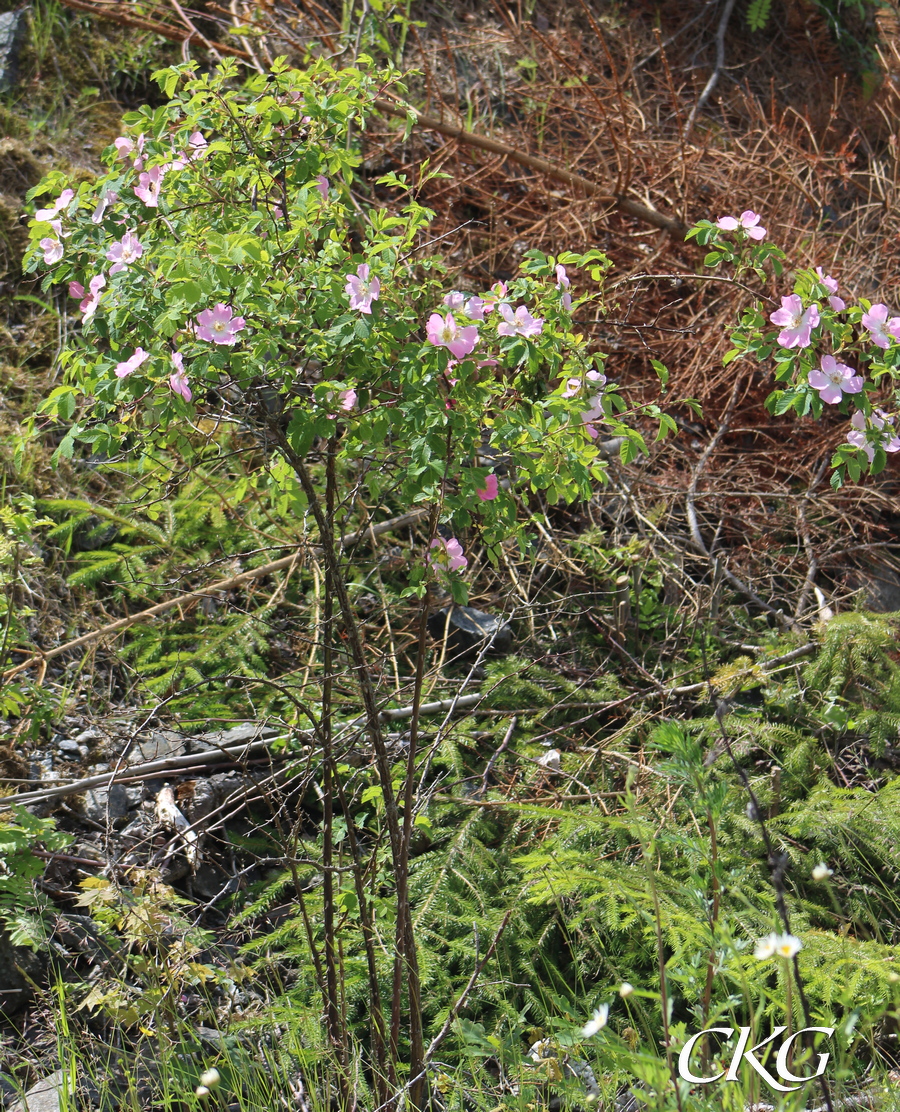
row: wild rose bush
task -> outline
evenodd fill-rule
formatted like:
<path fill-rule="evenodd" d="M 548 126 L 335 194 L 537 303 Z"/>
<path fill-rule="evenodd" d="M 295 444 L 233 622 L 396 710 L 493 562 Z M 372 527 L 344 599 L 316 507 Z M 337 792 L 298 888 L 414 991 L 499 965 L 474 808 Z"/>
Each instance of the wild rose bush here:
<path fill-rule="evenodd" d="M 53 199 L 32 221 L 29 269 L 47 268 L 44 287 L 65 282 L 81 313 L 81 333 L 60 356 L 67 375 L 43 408 L 70 425 L 58 451 L 70 457 L 80 442 L 111 458 L 129 452 L 150 457 L 161 445 L 185 448 L 201 436 L 202 418 L 225 418 L 271 432 L 272 445 L 286 444 L 274 476 L 301 511 L 306 499 L 288 463 L 290 452 L 304 458 L 315 443 L 332 442 L 376 504 L 389 497 L 402 505 L 437 504 L 450 531 L 480 519 L 489 544 L 515 530 L 516 502 L 492 468 L 476 465 L 484 446 L 505 457 L 513 485 L 543 491 L 550 502 L 588 497 L 607 467 L 596 443 L 601 432 L 621 438 L 624 460 L 646 448 L 622 397 L 603 373 L 604 358 L 573 325 L 573 312 L 598 296 L 608 261 L 598 250 L 554 259 L 530 251 L 518 279 L 474 295 L 446 290 L 445 267 L 425 250 L 431 213 L 417 203 L 405 180 L 389 173 L 379 184 L 400 192 L 402 209 L 361 212 L 349 192 L 359 157 L 348 148 L 350 129 L 364 127 L 367 106 L 391 75 L 373 74 L 364 58 L 357 69 L 337 71 L 320 61 L 301 73 L 278 62 L 269 76 L 254 76 L 237 89 L 235 65 L 224 63 L 213 76 L 195 76 L 190 64 L 155 74 L 170 101 L 155 111 L 145 108 L 126 117 L 127 131 L 105 153 L 107 175 L 74 188 L 52 173 L 32 194 Z M 456 549 L 438 545 L 427 565 L 453 571 L 463 567 Z M 594 283 L 592 292 L 573 298 L 567 267 L 577 267 Z M 673 420 L 651 405 L 638 412 L 659 420 L 660 436 L 674 430 Z"/>
<path fill-rule="evenodd" d="M 766 399 L 770 411 L 777 415 L 795 412 L 798 416 L 819 418 L 829 406 L 849 418 L 845 442 L 838 446 L 832 458 L 832 485 L 837 489 L 847 476 L 857 482 L 865 471 L 874 475 L 884 469 L 889 454 L 900 451 L 897 384 L 900 380 L 900 316 L 892 316 L 888 306 L 863 299 L 851 306 L 839 293 L 839 282 L 820 267 L 796 271 L 793 292 L 780 296 L 780 307 L 766 315 L 758 303 L 746 309 L 732 338 L 733 347 L 724 358 L 725 364 L 751 354 L 760 362 L 774 359 L 776 383 L 782 384 Z M 776 245 L 762 242 L 767 234 L 759 215 L 747 209 L 739 218 L 724 216 L 715 221 L 700 220 L 687 235 L 709 249 L 704 262 L 714 268 L 726 263 L 734 265 L 736 278 L 750 272 L 766 280 L 765 264 L 771 265 L 777 278 L 783 276 L 785 255 Z"/>

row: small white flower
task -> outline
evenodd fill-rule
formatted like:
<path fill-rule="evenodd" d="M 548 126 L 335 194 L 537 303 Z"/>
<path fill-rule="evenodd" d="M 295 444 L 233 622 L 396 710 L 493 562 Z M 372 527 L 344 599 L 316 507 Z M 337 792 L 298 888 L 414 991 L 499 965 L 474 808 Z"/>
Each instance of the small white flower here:
<path fill-rule="evenodd" d="M 217 1087 L 220 1084 L 221 1078 L 218 1070 L 213 1067 L 201 1074 L 199 1079 L 200 1085 L 210 1089 Z"/>
<path fill-rule="evenodd" d="M 771 958 L 775 953 L 781 937 L 777 934 L 773 933 L 757 941 L 753 956 L 759 960 L 765 960 Z"/>
<path fill-rule="evenodd" d="M 596 1034 L 607 1025 L 609 1010 L 609 1004 L 602 1004 L 594 1011 L 591 1019 L 582 1029 L 582 1036 L 586 1038 L 590 1037 Z"/>
<path fill-rule="evenodd" d="M 802 942 L 794 936 L 789 934 L 784 934 L 780 938 L 776 948 L 777 955 L 787 959 L 792 958 L 797 954 L 802 947 Z"/>
<path fill-rule="evenodd" d="M 822 881 L 833 875 L 833 870 L 823 863 L 819 863 L 812 871 L 812 878 L 816 881 Z"/>
<path fill-rule="evenodd" d="M 631 994 L 634 990 L 634 986 L 627 982 L 623 982 L 619 990 L 619 995 L 624 998 Z"/>
<path fill-rule="evenodd" d="M 203 1085 L 198 1085 L 195 1090 L 195 1095 L 198 1097 L 207 1097 L 210 1093 L 210 1089 Z"/>

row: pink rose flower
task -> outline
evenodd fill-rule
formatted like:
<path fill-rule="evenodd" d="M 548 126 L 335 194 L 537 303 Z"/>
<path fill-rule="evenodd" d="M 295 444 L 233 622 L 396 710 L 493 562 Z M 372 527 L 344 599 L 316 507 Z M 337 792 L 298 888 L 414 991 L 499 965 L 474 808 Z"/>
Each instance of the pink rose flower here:
<path fill-rule="evenodd" d="M 602 399 L 601 395 L 597 395 L 592 399 L 591 406 L 587 411 L 582 412 L 580 416 L 585 428 L 585 430 L 592 439 L 596 439 L 600 435 L 593 422 L 603 416 Z"/>
<path fill-rule="evenodd" d="M 812 305 L 804 311 L 802 301 L 797 294 L 781 297 L 782 307 L 770 315 L 770 322 L 783 328 L 777 339 L 778 344 L 787 348 L 797 347 L 802 349 L 811 345 L 811 331 L 819 322 L 818 306 Z"/>
<path fill-rule="evenodd" d="M 129 376 L 136 370 L 149 358 L 151 354 L 138 347 L 134 353 L 128 360 L 118 363 L 115 372 L 117 377 L 121 378 L 125 378 Z"/>
<path fill-rule="evenodd" d="M 862 324 L 869 331 L 871 342 L 883 350 L 888 349 L 892 342 L 900 342 L 900 317 L 888 317 L 889 311 L 888 307 L 880 302 L 872 305 L 870 310 L 862 315 Z"/>
<path fill-rule="evenodd" d="M 468 562 L 463 553 L 462 547 L 456 538 L 445 539 L 440 537 L 432 540 L 430 546 L 431 551 L 426 560 L 428 566 L 433 567 L 438 566 L 445 567 L 450 571 L 460 570 L 466 567 Z"/>
<path fill-rule="evenodd" d="M 476 494 L 481 501 L 489 501 L 495 499 L 498 495 L 499 488 L 497 476 L 492 473 L 486 477 L 484 487 L 476 490 Z"/>
<path fill-rule="evenodd" d="M 51 265 L 61 260 L 64 253 L 63 245 L 59 240 L 49 237 L 40 240 L 39 245 L 43 252 L 43 257 L 45 265 Z"/>
<path fill-rule="evenodd" d="M 525 337 L 537 336 L 541 333 L 543 325 L 543 319 L 533 317 L 525 306 L 519 306 L 514 313 L 510 305 L 506 303 L 499 303 L 499 313 L 503 318 L 503 323 L 499 324 L 497 330 L 499 335 L 511 336 L 518 335 Z"/>
<path fill-rule="evenodd" d="M 110 275 L 115 274 L 125 269 L 143 255 L 143 248 L 133 231 L 127 231 L 121 240 L 113 244 L 106 253 L 106 258 L 115 264 L 109 270 Z"/>
<path fill-rule="evenodd" d="M 135 170 L 143 170 L 143 161 L 141 157 L 144 148 L 145 136 L 142 132 L 138 137 L 136 141 L 124 136 L 117 137 L 114 141 L 114 145 L 117 151 L 117 159 L 124 160 L 132 155 L 136 155 L 133 161 L 133 166 Z"/>
<path fill-rule="evenodd" d="M 47 222 L 51 221 L 60 211 L 68 206 L 75 196 L 75 192 L 70 188 L 63 190 L 59 197 L 49 208 L 40 209 L 35 212 L 34 218 L 38 221 Z"/>
<path fill-rule="evenodd" d="M 443 296 L 443 304 L 452 311 L 461 310 L 465 303 L 466 299 L 464 294 L 458 291 L 452 291 Z"/>
<path fill-rule="evenodd" d="M 376 277 L 370 279 L 370 269 L 368 264 L 363 263 L 358 266 L 356 275 L 346 275 L 345 293 L 350 297 L 349 307 L 365 314 L 371 314 L 373 301 L 378 300 L 380 295 L 380 280 Z"/>
<path fill-rule="evenodd" d="M 491 291 L 487 294 L 483 300 L 483 313 L 490 313 L 499 303 L 503 299 L 507 297 L 508 290 L 506 285 L 503 281 L 499 281 L 491 287 Z"/>
<path fill-rule="evenodd" d="M 829 295 L 827 299 L 832 309 L 836 311 L 843 311 L 846 307 L 844 300 L 837 295 L 839 288 L 838 281 L 831 276 L 825 274 L 822 267 L 817 267 L 816 272 L 819 278 L 820 282 L 827 290 Z"/>
<path fill-rule="evenodd" d="M 106 283 L 106 278 L 101 273 L 90 280 L 88 293 L 81 302 L 79 307 L 82 313 L 83 321 L 87 321 L 95 312 L 100 300 L 102 290 Z M 70 293 L 75 286 L 84 294 L 84 289 L 77 283 L 71 283 Z"/>
<path fill-rule="evenodd" d="M 568 289 L 570 285 L 570 280 L 567 275 L 564 265 L 558 264 L 555 269 L 557 281 L 557 288 L 563 291 L 561 299 L 562 307 L 567 311 L 571 311 L 572 303 L 572 299 Z"/>
<path fill-rule="evenodd" d="M 198 339 L 208 342 L 227 345 L 233 345 L 237 340 L 237 333 L 245 327 L 245 320 L 241 317 L 234 317 L 232 308 L 222 303 L 218 303 L 213 309 L 207 309 L 200 313 L 196 320 L 196 334 Z"/>
<path fill-rule="evenodd" d="M 164 168 L 160 166 L 155 166 L 148 172 L 140 174 L 138 185 L 134 187 L 134 193 L 148 207 L 158 207 L 161 186 L 164 173 Z"/>
<path fill-rule="evenodd" d="M 444 319 L 437 312 L 431 315 L 426 326 L 427 340 L 433 345 L 447 348 L 457 360 L 462 358 L 474 351 L 478 338 L 478 328 L 474 325 L 460 327 L 456 322 L 452 313 L 448 312 Z"/>
<path fill-rule="evenodd" d="M 882 434 L 879 439 L 881 445 L 888 454 L 900 451 L 900 436 L 890 436 L 894 431 L 894 417 L 890 416 L 881 409 L 876 409 L 869 418 L 870 431 L 874 430 Z M 851 418 L 851 430 L 847 435 L 847 441 L 853 446 L 861 449 L 865 452 L 870 463 L 874 461 L 875 446 L 866 435 L 867 423 L 865 414 L 861 411 L 856 411 Z M 883 431 L 887 425 L 887 432 Z"/>
<path fill-rule="evenodd" d="M 111 204 L 115 204 L 118 200 L 118 194 L 110 189 L 105 196 L 100 198 L 91 217 L 93 224 L 101 224 L 107 207 Z"/>
<path fill-rule="evenodd" d="M 169 376 L 169 384 L 172 391 L 183 397 L 185 401 L 190 402 L 192 399 L 192 392 L 188 384 L 187 374 L 184 368 L 182 354 L 176 351 L 171 353 L 171 361 L 176 370 Z"/>
<path fill-rule="evenodd" d="M 568 398 L 576 396 L 582 388 L 583 384 L 582 379 L 573 377 L 566 380 L 566 389 L 562 392 L 561 397 Z M 585 379 L 596 387 L 603 387 L 606 383 L 607 379 L 605 375 L 595 370 L 586 372 Z"/>
<path fill-rule="evenodd" d="M 329 182 L 327 176 L 319 174 L 316 178 L 316 187 L 324 203 L 327 202 L 329 193 Z"/>
<path fill-rule="evenodd" d="M 840 363 L 831 355 L 824 355 L 821 361 L 821 369 L 810 370 L 808 377 L 809 385 L 819 392 L 820 399 L 827 404 L 837 404 L 842 400 L 843 394 L 853 394 L 861 392 L 864 385 L 864 378 L 854 374 L 854 370 L 847 365 Z"/>
<path fill-rule="evenodd" d="M 475 296 L 468 299 L 465 304 L 464 311 L 466 316 L 470 319 L 477 322 L 484 322 L 485 304 L 481 297 Z"/>
<path fill-rule="evenodd" d="M 745 210 L 739 218 L 728 216 L 722 217 L 715 224 L 720 230 L 729 231 L 740 229 L 751 238 L 758 241 L 763 239 L 767 233 L 767 229 L 758 226 L 762 217 L 751 210 Z"/>

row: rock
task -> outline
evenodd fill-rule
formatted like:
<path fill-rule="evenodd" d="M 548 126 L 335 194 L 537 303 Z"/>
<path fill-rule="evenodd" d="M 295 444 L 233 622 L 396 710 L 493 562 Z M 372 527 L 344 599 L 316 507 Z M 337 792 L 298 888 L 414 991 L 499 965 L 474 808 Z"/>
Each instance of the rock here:
<path fill-rule="evenodd" d="M 152 732 L 135 744 L 131 749 L 128 760 L 130 764 L 145 763 L 180 754 L 186 751 L 186 740 L 184 736 L 174 731 L 162 730 Z"/>
<path fill-rule="evenodd" d="M 889 568 L 879 565 L 859 570 L 852 575 L 850 586 L 863 590 L 865 608 L 871 611 L 881 613 L 891 613 L 900 611 L 900 574 Z"/>
<path fill-rule="evenodd" d="M 7 931 L 0 929 L 0 1014 L 14 1015 L 23 1009 L 30 999 L 32 992 L 30 981 L 40 980 L 42 972 L 42 962 L 36 953 L 28 947 L 13 945 Z"/>
<path fill-rule="evenodd" d="M 62 1105 L 63 1071 L 58 1070 L 42 1079 L 26 1092 L 24 1098 L 13 1106 L 10 1112 L 60 1112 Z"/>
<path fill-rule="evenodd" d="M 126 788 L 120 784 L 115 783 L 109 788 L 96 788 L 87 792 L 84 797 L 83 812 L 87 818 L 102 825 L 108 822 L 116 823 L 127 818 L 130 806 L 130 802 Z"/>
<path fill-rule="evenodd" d="M 74 740 L 64 738 L 58 742 L 57 749 L 60 754 L 68 759 L 76 759 L 80 757 L 82 752 L 78 743 Z"/>
<path fill-rule="evenodd" d="M 262 727 L 252 723 L 246 723 L 225 731 L 216 731 L 190 738 L 188 752 L 194 753 L 207 751 L 211 749 L 237 745 L 242 743 L 274 737 L 279 734 L 279 730 L 269 727 Z"/>
<path fill-rule="evenodd" d="M 27 28 L 27 8 L 0 14 L 0 91 L 6 91 L 15 83 L 18 64 L 18 58 Z"/>
<path fill-rule="evenodd" d="M 452 605 L 439 610 L 428 617 L 428 629 L 434 639 L 442 642 L 446 632 L 449 653 L 453 656 L 474 655 L 484 647 L 485 640 L 489 643 L 488 653 L 501 655 L 509 652 L 513 638 L 511 625 L 494 616 L 470 607 Z"/>

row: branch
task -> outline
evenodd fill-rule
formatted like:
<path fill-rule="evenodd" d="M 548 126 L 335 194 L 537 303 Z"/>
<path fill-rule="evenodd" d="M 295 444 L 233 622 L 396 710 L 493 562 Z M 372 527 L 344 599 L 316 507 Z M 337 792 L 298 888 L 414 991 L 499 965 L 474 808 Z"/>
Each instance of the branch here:
<path fill-rule="evenodd" d="M 735 4 L 735 0 L 726 0 L 716 35 L 716 62 L 713 71 L 692 110 L 685 125 L 681 139 L 686 140 L 690 137 L 697 115 L 704 106 L 709 98 L 718 81 L 725 64 L 725 46 L 724 41 L 728 26 Z"/>
<path fill-rule="evenodd" d="M 230 590 L 255 578 L 260 578 L 289 567 L 296 561 L 297 552 L 228 579 L 218 581 L 203 588 L 180 595 L 142 611 L 118 620 L 66 643 L 44 652 L 35 653 L 32 657 L 0 674 L 0 679 L 7 681 L 19 672 L 39 663 L 43 663 L 68 651 L 91 643 L 109 634 L 118 633 L 136 624 L 147 621 L 176 607 L 182 606 L 209 596 L 217 592 Z M 417 522 L 427 513 L 427 509 L 418 509 L 376 525 L 364 528 L 341 539 L 339 545 L 343 549 L 365 540 Z M 303 547 L 316 551 L 319 546 L 310 544 Z"/>
<path fill-rule="evenodd" d="M 548 161 L 517 150 L 501 142 L 469 132 L 464 129 L 419 112 L 407 105 L 378 98 L 374 102 L 376 108 L 396 117 L 406 117 L 410 112 L 415 115 L 418 126 L 432 130 L 470 146 L 502 155 L 519 164 L 530 168 L 554 180 L 578 189 L 601 202 L 616 207 L 621 211 L 651 225 L 665 230 L 683 240 L 688 228 L 679 220 L 665 215 L 650 207 L 622 194 L 610 193 L 598 184 L 570 171 L 561 168 Z"/>

